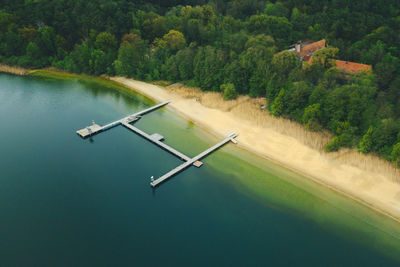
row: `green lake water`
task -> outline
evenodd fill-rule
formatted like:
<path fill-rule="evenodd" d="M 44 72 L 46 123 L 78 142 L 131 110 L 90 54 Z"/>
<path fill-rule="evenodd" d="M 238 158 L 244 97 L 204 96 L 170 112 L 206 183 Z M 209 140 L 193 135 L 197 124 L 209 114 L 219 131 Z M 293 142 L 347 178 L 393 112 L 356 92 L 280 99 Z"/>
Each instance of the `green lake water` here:
<path fill-rule="evenodd" d="M 149 184 L 151 176 L 157 177 L 182 163 L 177 158 L 120 126 L 85 140 L 78 137 L 75 131 L 89 125 L 93 119 L 99 124 L 105 124 L 155 104 L 143 96 L 131 94 L 91 82 L 74 80 L 55 80 L 13 76 L 0 73 L 0 266 L 395 266 L 400 264 L 400 225 L 380 214 L 291 172 L 229 144 L 203 160 L 205 164 L 200 169 L 192 167 L 174 177 L 153 191 Z M 134 125 L 149 133 L 160 133 L 166 138 L 164 142 L 193 157 L 219 140 L 164 107 L 145 116 Z"/>

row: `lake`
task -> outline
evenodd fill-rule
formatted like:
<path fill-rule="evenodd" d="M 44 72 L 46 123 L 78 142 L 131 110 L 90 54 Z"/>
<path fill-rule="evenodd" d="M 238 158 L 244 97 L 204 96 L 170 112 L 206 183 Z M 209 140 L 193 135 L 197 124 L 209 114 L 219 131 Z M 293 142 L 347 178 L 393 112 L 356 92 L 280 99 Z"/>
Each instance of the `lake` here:
<path fill-rule="evenodd" d="M 149 186 L 151 176 L 157 177 L 182 163 L 178 159 L 121 126 L 84 140 L 76 135 L 75 131 L 91 124 L 92 120 L 101 125 L 121 118 L 155 104 L 145 97 L 84 79 L 56 80 L 0 74 L 0 265 L 5 266 L 252 266 L 394 266 L 400 264 L 400 227 L 397 223 L 359 204 L 285 169 L 229 144 L 202 160 L 205 164 L 200 168 L 192 167 L 174 177 L 154 190 Z M 150 134 L 157 132 L 165 137 L 165 142 L 192 157 L 220 140 L 164 107 L 144 116 L 134 125 Z"/>

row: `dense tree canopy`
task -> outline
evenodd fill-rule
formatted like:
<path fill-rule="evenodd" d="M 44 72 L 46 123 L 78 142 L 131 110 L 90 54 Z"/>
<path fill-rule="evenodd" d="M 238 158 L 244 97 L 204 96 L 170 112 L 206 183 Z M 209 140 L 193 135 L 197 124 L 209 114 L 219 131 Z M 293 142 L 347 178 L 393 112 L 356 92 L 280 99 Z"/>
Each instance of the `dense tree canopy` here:
<path fill-rule="evenodd" d="M 190 1 L 172 0 L 155 1 L 109 0 L 39 0 L 3 0 L 0 6 L 0 62 L 34 68 L 53 66 L 76 73 L 122 75 L 139 79 L 180 81 L 206 90 L 221 91 L 226 99 L 233 99 L 239 94 L 247 94 L 253 97 L 267 96 L 269 112 L 297 121 L 313 131 L 328 129 L 336 136 L 326 149 L 330 151 L 344 147 L 357 147 L 363 153 L 376 153 L 399 164 L 400 154 L 400 0 L 377 1 L 317 0 L 204 0 Z M 300 40 L 319 40 L 325 38 L 329 46 L 315 53 L 311 64 L 302 64 L 294 54 L 288 51 L 290 45 Z M 343 76 L 336 70 L 334 58 L 373 65 L 373 73 Z"/>

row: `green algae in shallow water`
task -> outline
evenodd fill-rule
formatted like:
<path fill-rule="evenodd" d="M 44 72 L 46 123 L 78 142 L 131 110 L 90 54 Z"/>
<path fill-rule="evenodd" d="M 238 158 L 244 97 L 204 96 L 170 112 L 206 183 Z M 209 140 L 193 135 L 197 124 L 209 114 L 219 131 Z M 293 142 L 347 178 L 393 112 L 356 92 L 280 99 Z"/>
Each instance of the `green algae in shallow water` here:
<path fill-rule="evenodd" d="M 221 177 L 230 177 L 225 181 L 236 188 L 240 192 L 262 203 L 267 206 L 295 216 L 309 220 L 334 233 L 349 240 L 354 241 L 361 245 L 374 248 L 389 256 L 400 260 L 400 224 L 396 221 L 336 192 L 316 183 L 308 178 L 301 176 L 238 148 L 230 146 L 226 148 L 224 152 L 210 156 L 205 162 L 220 172 L 228 175 L 221 175 Z"/>
<path fill-rule="evenodd" d="M 205 168 L 209 174 L 216 171 L 224 175 L 218 175 L 238 191 L 269 207 L 315 223 L 335 234 L 364 246 L 371 247 L 380 251 L 392 257 L 400 260 L 400 224 L 392 219 L 340 194 L 309 179 L 285 169 L 270 162 L 232 145 L 228 145 L 223 149 L 202 160 L 206 163 Z M 218 141 L 219 139 L 197 130 L 193 124 L 167 112 L 166 117 L 158 117 L 154 114 L 154 118 L 158 123 L 148 120 L 143 120 L 138 123 L 139 127 L 151 133 L 161 131 L 168 143 L 189 155 L 193 156 Z M 169 124 L 160 129 L 159 124 L 164 119 L 168 119 Z M 208 164 L 213 169 L 206 169 Z"/>

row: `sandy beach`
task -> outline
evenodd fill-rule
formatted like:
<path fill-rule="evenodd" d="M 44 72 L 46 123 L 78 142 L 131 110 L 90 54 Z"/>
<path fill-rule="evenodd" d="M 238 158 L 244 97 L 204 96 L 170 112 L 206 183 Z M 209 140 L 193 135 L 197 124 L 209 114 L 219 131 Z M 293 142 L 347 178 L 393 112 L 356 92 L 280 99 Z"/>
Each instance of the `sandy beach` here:
<path fill-rule="evenodd" d="M 217 136 L 222 137 L 233 131 L 239 134 L 238 140 L 239 146 L 256 154 L 305 176 L 319 183 L 368 206 L 400 222 L 400 183 L 397 171 L 379 159 L 372 159 L 350 150 L 345 153 L 325 153 L 300 139 L 276 130 L 273 126 L 273 118 L 270 123 L 258 123 L 253 119 L 248 119 L 244 116 L 239 116 L 231 110 L 217 107 L 208 107 L 202 104 L 195 96 L 189 97 L 160 86 L 121 77 L 114 77 L 110 79 L 157 101 L 171 100 L 170 107 L 200 127 L 211 132 Z M 353 162 L 364 162 L 359 166 Z"/>

